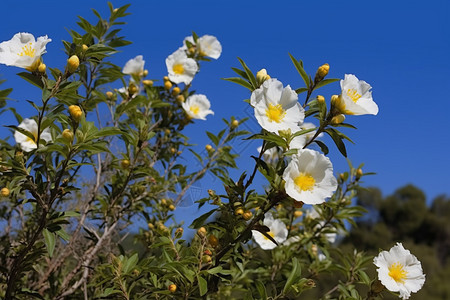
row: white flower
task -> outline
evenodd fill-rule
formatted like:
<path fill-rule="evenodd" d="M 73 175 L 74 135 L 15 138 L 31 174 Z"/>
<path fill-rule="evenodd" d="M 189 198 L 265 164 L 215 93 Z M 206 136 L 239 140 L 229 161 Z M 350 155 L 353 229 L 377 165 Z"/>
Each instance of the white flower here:
<path fill-rule="evenodd" d="M 10 66 L 14 66 L 26 69 L 32 71 L 36 70 L 40 63 L 40 56 L 46 52 L 46 44 L 52 40 L 45 36 L 41 36 L 36 41 L 33 35 L 29 33 L 16 33 L 11 40 L 0 43 L 0 63 Z"/>
<path fill-rule="evenodd" d="M 222 47 L 220 43 L 215 36 L 207 35 L 203 35 L 205 36 L 200 37 L 197 39 L 197 43 L 194 42 L 193 36 L 189 36 L 184 39 L 183 45 L 182 49 L 187 49 L 186 41 L 197 47 L 200 54 L 200 55 L 210 57 L 214 59 L 218 59 L 220 56 L 222 51 Z"/>
<path fill-rule="evenodd" d="M 37 148 L 36 140 L 38 133 L 38 126 L 35 120 L 26 118 L 20 123 L 18 127 L 26 130 L 30 132 L 34 136 L 34 140 L 18 131 L 15 131 L 14 136 L 16 143 L 20 146 L 22 150 L 28 152 L 33 150 Z M 47 128 L 41 133 L 40 138 L 48 142 L 52 140 L 50 130 Z"/>
<path fill-rule="evenodd" d="M 133 75 L 138 75 L 138 76 L 142 74 L 144 70 L 145 61 L 143 60 L 143 56 L 141 55 L 139 55 L 134 58 L 129 60 L 128 60 L 124 67 L 122 71 L 124 74 Z"/>
<path fill-rule="evenodd" d="M 206 96 L 201 94 L 196 94 L 187 98 L 185 102 L 181 103 L 183 108 L 190 118 L 197 119 L 206 120 L 206 116 L 210 114 L 214 114 L 214 112 L 208 108 L 210 108 L 210 103 Z"/>
<path fill-rule="evenodd" d="M 263 224 L 271 230 L 267 234 L 273 238 L 277 243 L 281 244 L 286 240 L 288 233 L 286 226 L 281 220 L 274 219 L 271 213 L 266 213 L 265 215 Z M 265 250 L 269 250 L 274 248 L 278 246 L 265 236 L 258 231 L 252 230 L 253 237 L 260 247 Z"/>
<path fill-rule="evenodd" d="M 332 196 L 337 187 L 337 181 L 333 174 L 333 169 L 331 161 L 322 154 L 316 151 L 308 149 L 302 149 L 304 150 L 299 150 L 297 154 L 291 156 L 291 160 L 283 173 L 283 179 L 286 181 L 285 188 L 288 195 L 297 201 L 301 201 L 306 204 L 319 204 L 324 202 L 326 198 Z"/>
<path fill-rule="evenodd" d="M 400 292 L 399 297 L 403 299 L 409 299 L 411 292 L 416 292 L 421 289 L 425 281 L 425 276 L 423 273 L 420 261 L 415 256 L 410 253 L 410 251 L 405 249 L 401 243 L 398 243 L 388 251 L 382 251 L 378 256 L 374 258 L 374 264 L 377 266 L 378 278 L 381 282 L 389 291 Z"/>
<path fill-rule="evenodd" d="M 274 147 L 269 149 L 264 152 L 263 157 L 264 161 L 269 164 L 275 164 L 279 159 L 278 147 Z M 260 153 L 262 149 L 261 145 L 260 147 L 257 148 L 258 153 Z"/>
<path fill-rule="evenodd" d="M 192 58 L 188 58 L 184 50 L 183 51 L 182 47 L 166 58 L 166 64 L 168 71 L 168 76 L 171 81 L 178 84 L 182 82 L 185 84 L 189 84 L 193 79 L 198 70 L 198 66 L 196 61 Z"/>
<path fill-rule="evenodd" d="M 308 210 L 306 214 L 306 218 L 315 219 L 321 218 L 321 217 L 317 211 L 313 206 L 312 208 Z M 328 232 L 330 233 L 325 233 L 324 235 L 328 242 L 332 244 L 333 243 L 336 241 L 337 233 Z M 319 222 L 315 227 L 315 229 L 322 227 L 325 223 L 325 221 L 319 221 Z"/>
<path fill-rule="evenodd" d="M 276 79 L 269 79 L 264 82 L 261 87 L 253 91 L 250 101 L 252 106 L 255 108 L 255 116 L 259 124 L 266 130 L 277 134 L 279 130 L 285 130 L 290 129 L 293 134 L 301 129 L 299 123 L 302 123 L 304 119 L 304 110 L 297 101 L 298 99 L 297 93 L 291 89 L 289 85 L 284 88 L 281 82 Z"/>
<path fill-rule="evenodd" d="M 342 113 L 352 115 L 356 115 L 371 114 L 376 115 L 378 112 L 378 108 L 377 104 L 372 99 L 371 85 L 362 80 L 360 80 L 354 75 L 350 74 L 346 74 L 344 80 L 340 81 L 342 92 L 339 102 L 340 102 L 338 107 Z"/>

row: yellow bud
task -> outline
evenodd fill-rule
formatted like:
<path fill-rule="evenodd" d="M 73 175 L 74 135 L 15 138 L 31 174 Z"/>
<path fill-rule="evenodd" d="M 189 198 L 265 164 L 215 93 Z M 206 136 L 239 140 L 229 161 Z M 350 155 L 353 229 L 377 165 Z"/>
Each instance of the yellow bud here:
<path fill-rule="evenodd" d="M 340 173 L 339 176 L 342 181 L 346 180 L 345 179 L 345 174 L 344 173 Z"/>
<path fill-rule="evenodd" d="M 169 81 L 169 77 L 168 76 L 164 76 L 163 79 L 165 81 Z"/>
<path fill-rule="evenodd" d="M 243 216 L 244 220 L 250 220 L 252 217 L 252 213 L 251 211 L 248 211 L 244 212 Z"/>
<path fill-rule="evenodd" d="M 237 127 L 238 127 L 239 123 L 239 121 L 237 120 L 233 120 L 231 124 L 231 128 L 233 128 L 233 129 Z"/>
<path fill-rule="evenodd" d="M 299 210 L 296 210 L 294 213 L 294 217 L 299 218 L 297 217 L 301 217 L 303 214 L 303 212 Z"/>
<path fill-rule="evenodd" d="M 182 95 L 178 95 L 176 98 L 177 102 L 181 103 L 185 101 L 185 97 Z"/>
<path fill-rule="evenodd" d="M 82 51 L 85 52 L 87 51 L 89 47 L 87 45 L 83 44 L 82 47 Z"/>
<path fill-rule="evenodd" d="M 128 88 L 128 91 L 130 95 L 133 95 L 137 93 L 138 92 L 138 88 L 135 84 L 131 83 L 130 84 Z"/>
<path fill-rule="evenodd" d="M 0 193 L 2 197 L 8 197 L 10 193 L 10 190 L 7 188 L 5 187 L 1 189 Z"/>
<path fill-rule="evenodd" d="M 64 129 L 64 131 L 62 133 L 62 137 L 69 142 L 72 142 L 74 137 L 74 136 L 73 132 L 69 129 Z"/>
<path fill-rule="evenodd" d="M 191 55 L 195 54 L 195 49 L 196 51 L 195 47 L 190 47 L 188 50 Z"/>
<path fill-rule="evenodd" d="M 219 241 L 217 237 L 213 235 L 209 235 L 208 240 L 209 244 L 213 247 L 215 248 L 216 247 L 219 245 Z"/>
<path fill-rule="evenodd" d="M 241 208 L 237 208 L 235 211 L 235 215 L 243 215 L 244 214 L 244 210 Z"/>
<path fill-rule="evenodd" d="M 170 129 L 165 129 L 164 132 L 166 135 L 170 135 L 171 133 Z"/>
<path fill-rule="evenodd" d="M 318 68 L 317 72 L 320 77 L 323 78 L 327 75 L 328 75 L 330 67 L 328 63 L 324 64 Z"/>
<path fill-rule="evenodd" d="M 200 227 L 197 232 L 197 233 L 200 237 L 204 237 L 205 236 L 207 231 L 206 230 L 204 227 Z"/>
<path fill-rule="evenodd" d="M 325 100 L 324 96 L 320 95 L 319 94 L 316 98 L 318 102 L 323 103 L 325 102 Z"/>
<path fill-rule="evenodd" d="M 174 284 L 170 284 L 168 288 L 168 289 L 171 293 L 175 293 L 177 289 L 177 286 Z"/>
<path fill-rule="evenodd" d="M 331 121 L 331 124 L 336 125 L 341 124 L 345 119 L 345 115 L 341 114 L 338 115 L 333 117 Z"/>
<path fill-rule="evenodd" d="M 313 254 L 313 255 L 317 256 L 318 252 L 318 248 L 316 244 L 314 244 L 311 246 L 311 250 Z"/>
<path fill-rule="evenodd" d="M 151 230 L 153 230 L 155 227 L 153 223 L 148 223 L 148 228 Z"/>
<path fill-rule="evenodd" d="M 177 96 L 181 91 L 179 87 L 174 87 L 172 91 L 172 95 L 175 96 Z"/>
<path fill-rule="evenodd" d="M 144 70 L 143 72 L 143 76 L 146 77 L 148 74 L 148 70 Z"/>
<path fill-rule="evenodd" d="M 149 86 L 149 87 L 153 86 L 153 81 L 151 80 L 144 80 L 142 81 L 145 86 Z"/>
<path fill-rule="evenodd" d="M 111 98 L 112 100 L 114 95 L 111 91 L 107 91 L 109 92 L 106 92 L 106 95 L 107 99 L 111 100 Z"/>
<path fill-rule="evenodd" d="M 164 83 L 164 87 L 166 90 L 170 90 L 172 87 L 172 83 L 169 81 L 165 81 Z"/>
<path fill-rule="evenodd" d="M 270 77 L 267 73 L 266 69 L 261 69 L 261 70 L 257 72 L 256 78 L 258 82 L 259 83 L 261 84 L 266 80 L 270 79 Z"/>
<path fill-rule="evenodd" d="M 356 172 L 356 179 L 359 179 L 363 176 L 363 172 L 361 168 L 358 168 Z"/>
<path fill-rule="evenodd" d="M 212 146 L 208 144 L 205 146 L 205 148 L 208 152 L 212 150 L 213 150 Z"/>
<path fill-rule="evenodd" d="M 81 120 L 83 113 L 81 109 L 78 105 L 70 105 L 69 108 L 69 113 L 73 120 L 78 123 Z"/>
<path fill-rule="evenodd" d="M 67 64 L 68 72 L 70 73 L 74 73 L 77 69 L 79 66 L 80 62 L 78 56 L 74 55 L 73 55 L 68 59 Z"/>
<path fill-rule="evenodd" d="M 161 198 L 161 204 L 164 206 L 168 205 L 167 204 L 167 200 L 163 198 L 162 200 Z"/>
<path fill-rule="evenodd" d="M 211 263 L 212 261 L 212 259 L 210 255 L 203 255 L 202 258 L 202 262 L 205 263 Z"/>
<path fill-rule="evenodd" d="M 172 147 L 171 149 L 170 147 L 170 151 L 173 155 L 174 154 L 178 151 L 176 149 Z"/>
<path fill-rule="evenodd" d="M 180 227 L 176 229 L 175 233 L 175 237 L 177 238 L 181 238 L 183 234 L 183 230 L 184 232 L 183 228 Z"/>
<path fill-rule="evenodd" d="M 169 205 L 169 210 L 174 211 L 175 210 L 175 206 L 172 204 Z"/>
<path fill-rule="evenodd" d="M 127 169 L 130 165 L 130 161 L 128 159 L 124 159 L 120 161 L 122 162 L 120 163 L 122 168 L 125 169 Z"/>
<path fill-rule="evenodd" d="M 46 65 L 43 63 L 41 63 L 38 68 L 38 71 L 41 73 L 45 73 L 46 69 Z"/>
<path fill-rule="evenodd" d="M 166 227 L 164 224 L 160 224 L 158 227 L 159 230 L 162 231 L 166 231 L 167 228 Z"/>

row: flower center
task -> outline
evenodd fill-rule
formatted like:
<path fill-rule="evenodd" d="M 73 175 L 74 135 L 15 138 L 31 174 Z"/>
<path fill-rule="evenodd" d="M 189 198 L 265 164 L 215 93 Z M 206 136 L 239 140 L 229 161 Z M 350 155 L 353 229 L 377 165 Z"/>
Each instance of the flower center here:
<path fill-rule="evenodd" d="M 285 109 L 284 111 L 281 105 L 281 104 L 274 105 L 270 104 L 269 105 L 268 109 L 266 109 L 266 115 L 269 119 L 270 122 L 274 122 L 279 123 L 282 121 L 286 114 Z"/>
<path fill-rule="evenodd" d="M 357 93 L 356 89 L 348 89 L 347 92 L 348 97 L 350 97 L 354 103 L 358 103 L 357 102 L 361 97 L 361 95 Z"/>
<path fill-rule="evenodd" d="M 174 64 L 173 66 L 173 70 L 175 74 L 180 75 L 184 73 L 184 68 L 182 64 Z"/>
<path fill-rule="evenodd" d="M 188 109 L 195 115 L 197 115 L 199 113 L 200 109 L 201 108 L 197 105 L 193 105 Z"/>
<path fill-rule="evenodd" d="M 302 173 L 294 179 L 294 182 L 297 187 L 302 191 L 311 191 L 313 188 L 315 183 L 315 179 L 309 174 L 305 173 Z"/>
<path fill-rule="evenodd" d="M 274 233 L 271 231 L 267 232 L 266 233 L 266 234 L 273 238 L 274 238 Z M 267 238 L 264 234 L 263 236 L 265 240 L 269 240 L 269 238 Z"/>
<path fill-rule="evenodd" d="M 389 271 L 388 275 L 397 282 L 402 283 L 404 283 L 404 279 L 406 279 L 407 273 L 405 269 L 404 271 L 403 265 L 402 265 L 399 263 L 394 263 L 389 267 Z"/>
<path fill-rule="evenodd" d="M 32 43 L 30 41 L 30 43 L 22 47 L 22 52 L 18 53 L 18 55 L 22 57 L 22 56 L 26 55 L 24 56 L 34 57 L 35 55 L 36 50 L 32 47 Z"/>

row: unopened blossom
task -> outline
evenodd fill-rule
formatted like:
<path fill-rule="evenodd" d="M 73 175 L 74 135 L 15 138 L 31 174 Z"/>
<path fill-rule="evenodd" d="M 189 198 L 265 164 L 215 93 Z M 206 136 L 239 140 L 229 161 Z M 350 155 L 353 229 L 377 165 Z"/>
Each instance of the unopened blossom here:
<path fill-rule="evenodd" d="M 374 258 L 374 264 L 377 266 L 378 278 L 385 287 L 390 291 L 395 292 L 399 292 L 399 297 L 403 299 L 409 299 L 410 295 L 420 290 L 425 282 L 425 276 L 423 273 L 420 261 L 408 250 L 405 249 L 401 243 L 398 243 L 388 251 L 381 251 L 378 256 Z"/>
<path fill-rule="evenodd" d="M 296 92 L 291 89 L 289 85 L 284 88 L 282 83 L 276 79 L 267 79 L 261 86 L 261 87 L 253 91 L 250 101 L 251 105 L 254 106 L 256 119 L 261 126 L 268 131 L 278 134 L 278 130 L 286 130 L 290 129 L 292 133 L 301 130 L 300 124 L 304 121 L 304 110 L 298 102 L 298 97 Z"/>
<path fill-rule="evenodd" d="M 37 148 L 38 125 L 35 120 L 26 118 L 20 123 L 18 127 L 26 130 L 34 136 L 34 140 L 18 131 L 15 131 L 14 136 L 16 143 L 20 146 L 22 150 L 28 152 L 33 150 Z M 41 133 L 40 138 L 48 142 L 52 140 L 50 130 L 47 128 Z"/>
<path fill-rule="evenodd" d="M 342 92 L 337 101 L 337 107 L 341 113 L 352 115 L 361 115 L 368 114 L 377 115 L 378 111 L 378 107 L 372 98 L 371 86 L 366 82 L 362 80 L 358 80 L 357 76 L 350 74 L 346 74 L 344 80 L 340 81 Z"/>
<path fill-rule="evenodd" d="M 277 243 L 282 244 L 285 242 L 288 234 L 288 231 L 285 224 L 279 219 L 274 219 L 271 213 L 266 213 L 265 215 L 263 224 L 271 230 L 267 234 L 273 238 Z M 277 245 L 272 241 L 257 230 L 252 230 L 253 237 L 260 247 L 265 250 L 269 250 L 275 248 Z"/>
<path fill-rule="evenodd" d="M 24 32 L 15 34 L 11 40 L 0 43 L 0 63 L 10 66 L 14 66 L 27 69 L 27 70 L 32 71 L 36 70 L 39 66 L 41 61 L 40 59 L 42 54 L 46 53 L 46 44 L 52 40 L 45 36 L 41 36 L 36 41 L 33 35 L 29 33 L 22 33 Z"/>
<path fill-rule="evenodd" d="M 333 174 L 333 167 L 329 158 L 316 151 L 308 149 L 303 149 L 298 151 L 298 153 L 291 156 L 291 159 L 283 174 L 283 178 L 286 182 L 285 187 L 286 193 L 296 201 L 300 201 L 306 204 L 319 204 L 325 202 L 325 199 L 332 196 L 337 187 L 337 181 Z"/>
<path fill-rule="evenodd" d="M 198 70 L 198 66 L 196 61 L 192 58 L 188 58 L 184 50 L 180 48 L 172 54 L 166 58 L 166 64 L 168 71 L 168 76 L 171 81 L 178 84 L 180 83 L 189 84 L 193 79 Z"/>
<path fill-rule="evenodd" d="M 192 119 L 197 119 L 206 120 L 206 116 L 210 114 L 214 114 L 214 113 L 210 108 L 210 103 L 206 96 L 201 94 L 196 94 L 187 98 L 186 101 L 182 103 L 182 106 L 188 116 Z"/>
<path fill-rule="evenodd" d="M 142 55 L 139 55 L 134 58 L 129 60 L 128 60 L 124 67 L 122 71 L 122 73 L 130 75 L 134 75 L 138 76 L 142 74 L 143 75 L 145 62 Z"/>

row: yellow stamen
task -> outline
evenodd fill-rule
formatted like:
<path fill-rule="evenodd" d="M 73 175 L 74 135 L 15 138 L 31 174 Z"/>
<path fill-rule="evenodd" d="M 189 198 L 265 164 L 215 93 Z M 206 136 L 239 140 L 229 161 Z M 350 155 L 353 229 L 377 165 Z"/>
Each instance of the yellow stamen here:
<path fill-rule="evenodd" d="M 315 183 L 315 179 L 309 174 L 305 173 L 302 173 L 294 179 L 294 182 L 297 187 L 302 191 L 311 191 L 313 188 Z"/>
<path fill-rule="evenodd" d="M 286 111 L 282 108 L 281 104 L 274 105 L 270 104 L 269 105 L 268 109 L 266 109 L 266 115 L 269 119 L 270 122 L 274 122 L 279 123 L 282 121 L 286 114 Z"/>
<path fill-rule="evenodd" d="M 404 279 L 406 279 L 407 275 L 407 273 L 402 264 L 398 263 L 394 263 L 389 267 L 389 271 L 388 275 L 397 282 L 402 283 L 404 283 Z"/>
<path fill-rule="evenodd" d="M 26 55 L 24 56 L 34 57 L 35 55 L 36 50 L 32 47 L 32 43 L 30 41 L 30 43 L 22 47 L 22 52 L 18 53 L 18 55 L 22 57 L 22 56 Z"/>
<path fill-rule="evenodd" d="M 274 233 L 271 231 L 267 232 L 266 233 L 266 234 L 273 238 L 274 238 Z M 263 234 L 264 239 L 269 240 L 269 238 L 268 238 L 264 235 Z"/>
<path fill-rule="evenodd" d="M 195 115 L 197 115 L 199 113 L 200 109 L 201 108 L 197 105 L 193 105 L 189 108 L 191 112 Z"/>
<path fill-rule="evenodd" d="M 184 68 L 182 64 L 174 64 L 173 66 L 173 70 L 175 74 L 180 75 L 184 73 Z"/>
<path fill-rule="evenodd" d="M 354 103 L 358 103 L 357 102 L 361 97 L 361 95 L 357 93 L 356 89 L 348 89 L 347 92 L 348 97 L 350 97 Z"/>

